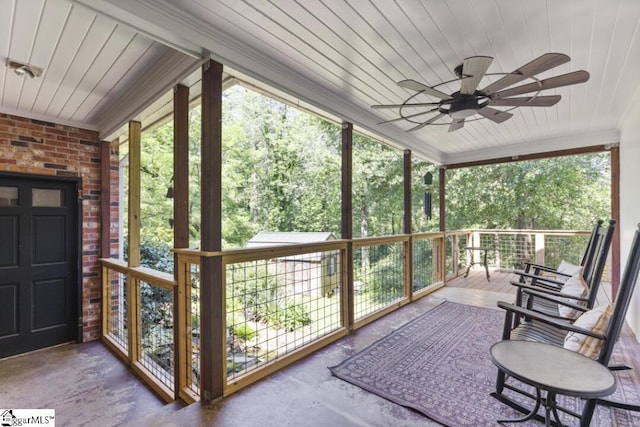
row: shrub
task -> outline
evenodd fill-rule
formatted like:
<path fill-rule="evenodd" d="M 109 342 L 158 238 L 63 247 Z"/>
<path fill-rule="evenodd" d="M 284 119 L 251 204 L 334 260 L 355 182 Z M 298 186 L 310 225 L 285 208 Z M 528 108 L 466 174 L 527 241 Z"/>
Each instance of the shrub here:
<path fill-rule="evenodd" d="M 239 323 L 241 324 L 232 325 L 232 335 L 245 342 L 251 340 L 257 336 L 257 332 L 254 328 L 249 325 L 245 323 Z"/>

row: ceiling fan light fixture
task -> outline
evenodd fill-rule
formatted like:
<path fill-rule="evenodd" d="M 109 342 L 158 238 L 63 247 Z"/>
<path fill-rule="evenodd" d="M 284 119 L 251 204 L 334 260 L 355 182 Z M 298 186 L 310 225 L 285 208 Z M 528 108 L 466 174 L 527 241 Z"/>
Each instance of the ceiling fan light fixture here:
<path fill-rule="evenodd" d="M 462 119 L 467 118 L 476 114 L 478 109 L 482 107 L 487 102 L 483 102 L 479 96 L 473 95 L 461 95 L 456 92 L 456 96 L 447 112 L 452 119 Z"/>
<path fill-rule="evenodd" d="M 14 61 L 9 60 L 7 63 L 7 67 L 13 70 L 16 75 L 27 78 L 31 79 L 40 77 L 43 73 L 43 68 L 34 66 L 33 65 L 25 64 Z"/>
<path fill-rule="evenodd" d="M 464 109 L 460 110 L 454 111 L 450 113 L 450 117 L 454 118 L 455 119 L 460 119 L 469 117 L 475 115 L 477 111 L 476 109 Z"/>

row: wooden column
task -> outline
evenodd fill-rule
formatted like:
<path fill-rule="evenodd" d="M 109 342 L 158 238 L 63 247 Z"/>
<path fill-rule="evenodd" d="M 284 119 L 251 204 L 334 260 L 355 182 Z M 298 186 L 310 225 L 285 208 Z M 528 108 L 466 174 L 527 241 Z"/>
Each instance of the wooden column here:
<path fill-rule="evenodd" d="M 620 198 L 620 154 L 618 146 L 614 146 L 610 150 L 611 180 L 611 211 L 612 219 L 616 221 L 616 226 L 613 234 L 611 246 L 611 280 L 613 299 L 617 295 L 620 279 Z"/>
<path fill-rule="evenodd" d="M 412 159 L 411 150 L 404 150 L 404 178 L 403 182 L 404 186 L 404 205 L 403 228 L 403 234 L 412 234 Z"/>
<path fill-rule="evenodd" d="M 446 231 L 446 193 L 445 188 L 446 182 L 446 170 L 444 166 L 439 167 L 439 228 L 442 232 Z M 438 246 L 436 251 L 438 255 L 435 271 L 437 276 L 437 280 L 442 280 L 442 282 L 446 284 L 446 244 L 445 239 L 439 239 L 440 243 Z"/>
<path fill-rule="evenodd" d="M 136 267 L 140 265 L 140 256 L 141 202 L 140 189 L 141 185 L 140 178 L 141 154 L 141 122 L 131 121 L 129 125 L 129 160 L 128 183 L 128 228 L 127 232 L 128 246 L 128 267 Z M 127 292 L 128 314 L 127 318 L 129 358 L 130 364 L 138 360 L 139 350 L 138 334 L 139 316 L 140 312 L 137 281 L 129 276 L 126 283 Z"/>
<path fill-rule="evenodd" d="M 412 159 L 411 150 L 406 149 L 404 153 L 403 183 L 404 185 L 403 233 L 411 235 L 412 231 Z M 411 237 L 405 245 L 404 257 L 405 283 L 405 296 L 412 297 L 413 269 L 413 241 Z"/>
<path fill-rule="evenodd" d="M 189 212 L 188 212 L 189 200 L 189 88 L 178 84 L 174 90 L 174 200 L 174 247 L 179 248 L 189 248 Z"/>
<path fill-rule="evenodd" d="M 201 148 L 202 152 L 201 203 L 201 250 L 206 251 L 220 251 L 222 238 L 221 227 L 221 159 L 222 77 L 223 65 L 209 59 L 202 66 L 202 111 Z M 224 317 L 224 287 L 222 265 L 222 258 L 218 256 L 201 258 L 201 296 L 200 300 L 201 326 L 201 403 L 206 405 L 223 396 L 226 367 L 223 345 L 225 338 L 223 334 L 225 321 Z"/>
<path fill-rule="evenodd" d="M 129 124 L 129 165 L 128 190 L 129 194 L 128 201 L 128 265 L 131 267 L 136 267 L 140 265 L 140 235 L 141 221 L 140 217 L 141 213 L 140 203 L 141 203 L 140 187 L 141 145 L 141 122 L 130 121 Z"/>
<path fill-rule="evenodd" d="M 173 197 L 174 207 L 173 211 L 174 243 L 174 248 L 189 248 L 189 214 L 188 210 L 189 200 L 189 131 L 189 88 L 178 84 L 174 89 L 173 117 L 174 125 L 174 135 L 173 184 L 174 188 Z M 178 285 L 178 291 L 174 293 L 174 318 L 178 324 L 173 327 L 174 335 L 174 360 L 175 396 L 178 400 L 182 388 L 186 386 L 186 366 L 190 366 L 191 356 L 191 329 L 186 327 L 191 325 L 191 305 L 185 303 L 185 299 L 189 293 L 185 292 L 185 283 L 179 281 L 180 274 L 178 260 L 178 256 L 174 254 L 174 277 Z"/>
<path fill-rule="evenodd" d="M 439 170 L 439 225 L 440 231 L 446 231 L 446 211 L 445 207 L 446 197 L 445 185 L 446 175 L 446 167 L 440 167 Z"/>
<path fill-rule="evenodd" d="M 101 220 L 100 218 L 101 230 L 100 238 L 101 244 L 101 258 L 109 258 L 111 255 L 111 193 L 110 185 L 111 167 L 111 149 L 109 142 L 104 141 L 100 143 L 101 157 L 101 174 L 100 183 L 101 187 L 100 191 L 101 199 Z"/>
<path fill-rule="evenodd" d="M 353 239 L 353 222 L 352 183 L 353 130 L 353 124 L 346 122 L 342 124 L 342 160 L 341 183 L 341 239 Z M 341 295 L 343 295 L 343 325 L 352 331 L 354 322 L 354 301 L 353 282 L 354 278 L 353 259 L 353 245 L 350 241 L 347 246 L 346 256 L 342 264 L 345 268 L 345 272 L 343 275 L 343 289 L 341 289 Z"/>

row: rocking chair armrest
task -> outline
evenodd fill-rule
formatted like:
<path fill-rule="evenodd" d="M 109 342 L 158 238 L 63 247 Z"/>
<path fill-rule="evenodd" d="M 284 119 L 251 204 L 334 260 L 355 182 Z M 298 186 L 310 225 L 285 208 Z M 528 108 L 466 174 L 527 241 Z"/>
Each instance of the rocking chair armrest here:
<path fill-rule="evenodd" d="M 590 309 L 585 306 L 565 300 L 568 299 L 572 299 L 578 301 L 588 302 L 587 298 L 578 297 L 570 295 L 557 292 L 551 292 L 542 290 L 524 289 L 522 291 L 528 295 L 554 302 L 560 305 L 566 306 L 581 312 L 585 312 Z"/>
<path fill-rule="evenodd" d="M 560 291 L 562 287 L 555 283 L 547 280 L 546 278 L 541 278 L 531 283 L 520 282 L 518 281 L 510 281 L 510 284 L 521 288 L 524 287 L 533 289 L 538 288 L 542 288 L 547 289 L 551 291 Z"/>
<path fill-rule="evenodd" d="M 557 291 L 545 289 L 536 289 L 536 287 L 526 286 L 528 287 L 522 287 L 522 291 L 525 293 L 548 300 L 556 302 L 563 304 L 567 303 L 566 299 L 569 299 L 579 301 L 588 302 L 589 298 L 580 297 L 573 295 L 560 292 L 562 291 Z"/>
<path fill-rule="evenodd" d="M 532 269 L 538 273 L 542 271 L 559 275 L 570 277 L 570 275 L 566 273 L 560 272 L 553 268 L 538 264 L 530 262 L 525 262 L 525 265 L 529 268 L 526 268 L 524 272 L 528 272 Z M 519 274 L 520 270 L 516 270 L 514 273 Z"/>
<path fill-rule="evenodd" d="M 554 327 L 571 332 L 575 332 L 603 340 L 607 338 L 605 335 L 594 332 L 588 329 L 577 327 L 565 320 L 558 319 L 550 316 L 509 303 L 502 301 L 498 301 L 497 305 L 508 312 L 513 313 L 548 324 Z"/>
<path fill-rule="evenodd" d="M 565 281 L 561 281 L 556 278 L 549 276 L 545 276 L 537 274 L 522 272 L 515 273 L 521 277 L 517 281 L 522 283 L 521 279 L 530 279 L 533 283 L 540 282 L 545 282 L 553 286 L 560 288 L 565 284 Z"/>
<path fill-rule="evenodd" d="M 517 287 L 517 293 L 521 293 L 528 290 L 532 291 L 537 290 L 542 290 L 548 292 L 558 292 L 557 288 L 548 287 L 542 284 L 531 285 L 531 284 L 517 282 L 513 280 L 510 284 Z"/>

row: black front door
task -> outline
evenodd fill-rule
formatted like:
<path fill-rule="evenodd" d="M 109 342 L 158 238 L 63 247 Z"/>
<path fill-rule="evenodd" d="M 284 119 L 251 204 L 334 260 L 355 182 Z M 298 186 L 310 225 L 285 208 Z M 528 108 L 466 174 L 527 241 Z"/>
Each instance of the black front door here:
<path fill-rule="evenodd" d="M 78 204 L 76 183 L 41 179 L 19 178 L 0 175 L 0 358 L 75 340 L 78 330 Z"/>

